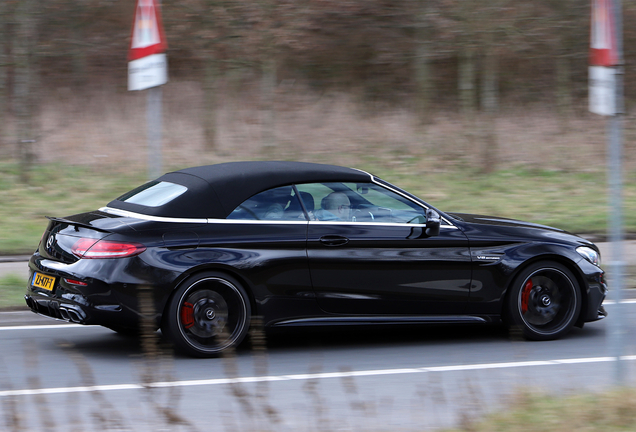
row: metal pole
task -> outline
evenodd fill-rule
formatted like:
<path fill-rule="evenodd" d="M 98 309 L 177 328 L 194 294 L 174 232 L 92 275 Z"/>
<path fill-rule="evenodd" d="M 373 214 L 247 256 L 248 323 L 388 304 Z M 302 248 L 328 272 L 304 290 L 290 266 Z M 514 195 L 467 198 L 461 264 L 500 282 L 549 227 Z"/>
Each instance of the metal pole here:
<path fill-rule="evenodd" d="M 611 288 L 615 293 L 616 304 L 613 313 L 614 317 L 610 317 L 612 354 L 615 359 L 615 371 L 614 378 L 616 386 L 625 386 L 625 375 L 624 364 L 622 360 L 625 328 L 623 308 L 624 263 L 623 258 L 623 242 L 624 238 L 622 212 L 622 151 L 624 106 L 623 93 L 623 78 L 624 68 L 622 30 L 622 9 L 621 0 L 614 0 L 612 4 L 615 26 L 615 38 L 617 45 L 618 65 L 615 69 L 615 88 L 616 114 L 609 118 L 607 124 L 608 146 L 608 181 L 610 194 L 609 235 L 611 243 L 611 261 L 608 268 L 611 282 Z"/>
<path fill-rule="evenodd" d="M 148 128 L 147 132 L 148 142 L 148 175 L 150 180 L 157 178 L 162 174 L 162 89 L 160 85 L 152 88 L 148 89 L 147 100 L 147 124 Z"/>
<path fill-rule="evenodd" d="M 161 85 L 148 89 L 147 102 L 147 121 L 148 131 L 147 135 L 148 143 L 148 171 L 149 181 L 158 177 L 162 174 L 162 90 Z M 161 8 L 161 0 L 157 0 L 158 7 Z"/>

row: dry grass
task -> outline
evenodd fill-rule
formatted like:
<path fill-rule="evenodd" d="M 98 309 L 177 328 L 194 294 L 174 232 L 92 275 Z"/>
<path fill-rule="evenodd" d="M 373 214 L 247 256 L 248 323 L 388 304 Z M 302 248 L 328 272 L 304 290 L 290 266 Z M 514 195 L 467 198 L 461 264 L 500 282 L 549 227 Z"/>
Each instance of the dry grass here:
<path fill-rule="evenodd" d="M 517 431 L 522 432 L 542 432 L 547 431 L 558 432 L 581 431 L 587 432 L 606 431 L 631 431 L 636 430 L 636 391 L 632 389 L 620 389 L 600 394 L 584 394 L 560 398 L 540 393 L 518 392 L 509 401 L 508 408 L 478 421 L 469 421 L 460 428 L 452 431 L 481 432 Z"/>
<path fill-rule="evenodd" d="M 218 96 L 220 106 L 216 112 L 217 142 L 213 151 L 206 145 L 202 128 L 202 92 L 199 83 L 190 81 L 168 83 L 163 89 L 163 143 L 166 166 L 182 166 L 230 160 L 267 158 L 339 163 L 345 165 L 356 165 L 365 157 L 417 158 L 427 171 L 457 169 L 481 164 L 482 132 L 479 117 L 469 121 L 446 109 L 433 113 L 426 125 L 421 125 L 407 108 L 359 101 L 345 94 L 319 94 L 295 87 L 280 87 L 275 99 L 275 147 L 263 149 L 261 145 L 262 128 L 259 95 L 251 86 L 220 86 L 223 90 Z M 127 167 L 144 166 L 146 161 L 146 92 L 127 92 L 118 86 L 107 86 L 78 94 L 67 88 L 52 90 L 41 98 L 40 115 L 41 133 L 36 148 L 39 162 L 65 162 L 93 166 Z M 576 117 L 564 120 L 556 116 L 553 106 L 538 104 L 533 106 L 507 106 L 502 108 L 496 122 L 499 167 L 505 169 L 518 166 L 559 171 L 603 171 L 605 167 L 605 121 L 581 109 Z M 629 116 L 625 123 L 625 162 L 628 169 L 636 167 L 636 129 Z M 11 128 L 5 133 L 13 143 Z"/>

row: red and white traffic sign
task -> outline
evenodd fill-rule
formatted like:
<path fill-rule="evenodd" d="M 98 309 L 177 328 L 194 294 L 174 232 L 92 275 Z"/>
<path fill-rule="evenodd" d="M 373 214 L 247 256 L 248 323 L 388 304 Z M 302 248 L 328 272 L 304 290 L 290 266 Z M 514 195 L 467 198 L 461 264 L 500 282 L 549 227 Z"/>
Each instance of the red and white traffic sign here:
<path fill-rule="evenodd" d="M 616 38 L 612 4 L 612 0 L 592 0 L 591 29 L 590 52 L 590 65 L 595 66 L 603 66 L 608 67 L 618 65 L 618 58 Z"/>
<path fill-rule="evenodd" d="M 128 90 L 141 90 L 165 84 L 168 80 L 167 75 L 167 58 L 165 53 L 167 45 L 162 23 L 160 10 L 155 0 L 137 0 L 128 57 L 129 61 L 128 74 Z"/>
<path fill-rule="evenodd" d="M 137 0 L 128 57 L 129 61 L 134 60 L 154 54 L 163 53 L 167 50 L 167 43 L 164 32 L 161 17 L 160 9 L 157 7 L 156 0 Z"/>

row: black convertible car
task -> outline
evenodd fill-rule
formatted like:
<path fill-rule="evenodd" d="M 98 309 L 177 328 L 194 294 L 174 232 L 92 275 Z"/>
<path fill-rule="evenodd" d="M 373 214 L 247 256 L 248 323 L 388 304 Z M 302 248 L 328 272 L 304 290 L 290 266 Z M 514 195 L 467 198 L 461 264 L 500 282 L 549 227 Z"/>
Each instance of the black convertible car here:
<path fill-rule="evenodd" d="M 364 171 L 321 164 L 270 161 L 229 163 L 191 168 L 168 173 L 125 194 L 99 210 L 63 218 L 51 217 L 38 249 L 30 260 L 26 303 L 36 313 L 76 323 L 101 325 L 123 333 L 137 330 L 141 317 L 139 295 L 143 288 L 153 296 L 157 327 L 182 351 L 195 356 L 211 356 L 240 343 L 248 330 L 252 316 L 261 316 L 266 328 L 302 326 L 504 322 L 519 327 L 528 339 L 545 340 L 561 337 L 573 327 L 605 317 L 602 303 L 607 291 L 597 247 L 589 241 L 554 228 L 502 218 L 443 212 L 414 196 Z"/>

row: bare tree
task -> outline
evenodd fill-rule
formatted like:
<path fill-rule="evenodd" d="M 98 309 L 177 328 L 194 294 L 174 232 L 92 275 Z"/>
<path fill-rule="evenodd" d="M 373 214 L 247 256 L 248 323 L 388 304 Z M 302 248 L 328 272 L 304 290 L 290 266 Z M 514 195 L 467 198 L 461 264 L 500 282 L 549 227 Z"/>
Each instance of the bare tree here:
<path fill-rule="evenodd" d="M 476 0 L 463 0 L 451 3 L 452 7 L 446 12 L 456 21 L 458 64 L 458 83 L 460 107 L 468 126 L 468 133 L 474 136 L 474 129 L 478 130 L 479 142 L 481 149 L 482 169 L 487 173 L 497 168 L 497 140 L 495 122 L 499 107 L 499 77 L 500 71 L 499 58 L 503 50 L 512 51 L 509 47 L 519 13 L 516 3 L 511 0 L 493 0 L 486 3 Z M 480 113 L 478 126 L 474 122 L 474 115 L 478 105 Z M 477 63 L 479 59 L 479 88 L 477 84 Z"/>
<path fill-rule="evenodd" d="M 207 149 L 214 150 L 217 145 L 217 87 L 220 71 L 220 64 L 223 60 L 224 46 L 223 42 L 227 36 L 226 32 L 228 19 L 227 6 L 233 2 L 221 0 L 163 0 L 163 16 L 171 47 L 182 47 L 186 44 L 192 46 L 191 51 L 194 57 L 202 63 L 203 69 L 202 83 L 203 97 L 203 108 L 201 120 L 204 133 L 204 139 Z"/>
<path fill-rule="evenodd" d="M 8 51 L 9 53 L 9 12 L 9 2 L 3 1 L 5 2 L 0 2 L 0 147 L 3 147 L 5 141 L 7 136 L 6 126 L 7 122 L 6 118 L 8 101 L 7 88 L 8 69 L 10 65 Z"/>
<path fill-rule="evenodd" d="M 240 30 L 241 40 L 246 43 L 246 55 L 255 61 L 255 65 L 260 71 L 261 76 L 260 91 L 261 141 L 264 150 L 267 151 L 276 145 L 275 126 L 275 106 L 274 101 L 277 82 L 278 32 L 285 27 L 283 20 L 283 10 L 286 5 L 282 0 L 258 0 L 250 4 L 246 4 L 241 15 L 243 22 Z"/>
<path fill-rule="evenodd" d="M 542 19 L 537 24 L 542 25 L 543 40 L 546 45 L 546 51 L 554 58 L 555 84 L 555 95 L 557 110 L 561 117 L 561 124 L 565 125 L 568 118 L 572 113 L 572 97 L 573 93 L 572 78 L 572 64 L 576 59 L 587 58 L 589 43 L 589 30 L 590 6 L 588 2 L 582 2 L 578 0 L 544 0 L 536 5 L 539 10 L 538 14 Z"/>
<path fill-rule="evenodd" d="M 432 56 L 431 52 L 433 44 L 434 31 L 432 21 L 433 8 L 431 1 L 416 1 L 417 8 L 414 12 L 415 18 L 415 51 L 414 62 L 416 93 L 416 112 L 421 123 L 426 123 L 431 108 L 430 103 L 432 99 L 432 71 L 431 60 Z"/>
<path fill-rule="evenodd" d="M 217 149 L 217 122 L 218 106 L 220 102 L 219 93 L 223 90 L 220 84 L 226 71 L 235 65 L 258 64 L 258 62 L 247 58 L 244 54 L 248 48 L 245 32 L 250 28 L 245 11 L 252 7 L 252 2 L 243 2 L 239 0 L 164 0 L 163 5 L 165 22 L 171 47 L 182 48 L 187 44 L 191 53 L 203 66 L 203 83 L 202 81 L 204 108 L 202 114 L 202 121 L 206 146 L 210 150 Z"/>
<path fill-rule="evenodd" d="M 34 58 L 36 35 L 36 23 L 37 19 L 36 10 L 37 0 L 22 0 L 17 3 L 15 10 L 16 34 L 14 38 L 14 45 L 13 49 L 15 66 L 14 93 L 15 100 L 14 104 L 17 121 L 17 142 L 20 164 L 21 180 L 27 184 L 30 179 L 30 172 L 35 157 L 34 146 L 37 136 L 34 102 L 36 66 Z"/>

